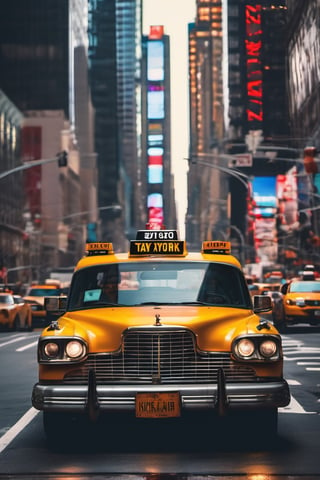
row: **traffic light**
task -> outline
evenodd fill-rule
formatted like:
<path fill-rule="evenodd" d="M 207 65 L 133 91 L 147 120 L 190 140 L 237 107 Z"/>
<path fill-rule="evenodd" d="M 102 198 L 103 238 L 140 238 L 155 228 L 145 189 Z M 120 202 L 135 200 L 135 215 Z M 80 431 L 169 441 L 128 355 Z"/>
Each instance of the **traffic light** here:
<path fill-rule="evenodd" d="M 58 166 L 61 167 L 66 167 L 67 165 L 68 155 L 67 151 L 63 150 L 65 151 L 60 152 L 57 154 L 58 162 Z"/>
<path fill-rule="evenodd" d="M 318 168 L 317 166 L 315 157 L 317 152 L 316 147 L 307 147 L 305 148 L 304 149 L 304 157 L 303 161 L 306 173 L 310 174 L 314 174 L 318 173 Z"/>

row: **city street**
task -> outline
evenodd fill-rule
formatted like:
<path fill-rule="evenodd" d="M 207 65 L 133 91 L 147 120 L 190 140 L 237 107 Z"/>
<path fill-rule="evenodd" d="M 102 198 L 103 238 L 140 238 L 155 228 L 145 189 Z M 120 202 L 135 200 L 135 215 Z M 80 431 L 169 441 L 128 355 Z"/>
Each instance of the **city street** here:
<path fill-rule="evenodd" d="M 278 437 L 272 442 L 264 440 L 262 430 L 261 437 L 243 441 L 241 431 L 231 428 L 226 429 L 202 421 L 184 424 L 166 424 L 161 421 L 155 424 L 128 423 L 104 420 L 95 429 L 82 431 L 76 444 L 65 441 L 53 449 L 47 445 L 42 426 L 42 414 L 31 407 L 30 397 L 33 384 L 37 378 L 36 347 L 38 331 L 27 333 L 0 333 L 1 380 L 0 407 L 0 480 L 16 478 L 33 479 L 119 479 L 197 479 L 257 479 L 261 480 L 290 479 L 312 480 L 320 477 L 319 437 L 320 425 L 320 374 L 319 328 L 296 326 L 283 336 L 285 359 L 285 375 L 290 385 L 293 402 L 284 409 L 280 409 Z"/>

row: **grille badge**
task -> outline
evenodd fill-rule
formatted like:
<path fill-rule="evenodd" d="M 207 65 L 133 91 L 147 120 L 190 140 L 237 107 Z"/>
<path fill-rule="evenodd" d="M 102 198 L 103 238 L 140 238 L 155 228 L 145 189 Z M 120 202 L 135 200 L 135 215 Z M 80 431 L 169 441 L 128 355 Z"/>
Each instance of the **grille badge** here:
<path fill-rule="evenodd" d="M 153 325 L 158 326 L 162 326 L 160 318 L 160 314 L 156 314 L 155 317 L 155 324 Z"/>

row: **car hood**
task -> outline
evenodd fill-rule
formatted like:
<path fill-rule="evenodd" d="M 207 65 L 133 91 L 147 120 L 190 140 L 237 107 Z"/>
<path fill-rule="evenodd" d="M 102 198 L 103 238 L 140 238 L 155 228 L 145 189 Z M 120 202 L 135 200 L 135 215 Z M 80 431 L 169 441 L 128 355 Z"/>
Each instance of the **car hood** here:
<path fill-rule="evenodd" d="M 90 351 L 100 352 L 117 350 L 120 346 L 123 332 L 130 327 L 145 327 L 158 329 L 168 326 L 180 326 L 191 329 L 196 335 L 199 348 L 203 350 L 230 350 L 231 341 L 238 335 L 250 333 L 258 333 L 259 317 L 249 309 L 218 307 L 190 306 L 145 306 L 143 307 L 112 307 L 68 312 L 58 320 L 58 329 L 54 329 L 49 326 L 43 331 L 42 336 L 77 336 L 83 338 L 89 345 Z M 270 323 L 266 333 L 279 333 Z M 161 325 L 155 325 L 157 316 Z"/>
<path fill-rule="evenodd" d="M 302 298 L 305 300 L 318 300 L 320 305 L 320 293 L 318 292 L 291 292 L 286 294 L 285 299 L 293 299 Z"/>
<path fill-rule="evenodd" d="M 25 296 L 24 299 L 24 301 L 30 303 L 35 303 L 44 306 L 44 298 L 46 297 L 34 296 Z"/>

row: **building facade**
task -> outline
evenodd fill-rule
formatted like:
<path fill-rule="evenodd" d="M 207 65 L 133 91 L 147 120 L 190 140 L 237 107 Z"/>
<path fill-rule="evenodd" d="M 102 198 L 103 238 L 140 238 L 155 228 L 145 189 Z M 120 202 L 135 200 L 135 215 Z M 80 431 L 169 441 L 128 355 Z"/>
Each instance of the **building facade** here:
<path fill-rule="evenodd" d="M 23 175 L 23 171 L 18 171 L 13 174 L 6 176 L 6 173 L 22 166 L 20 153 L 21 131 L 23 116 L 19 109 L 14 105 L 4 93 L 0 89 L 0 206 L 0 284 L 16 281 L 18 277 L 18 267 L 25 264 L 25 260 L 24 256 L 25 252 L 24 245 L 25 236 L 24 227 L 24 221 L 21 213 L 24 207 L 25 201 Z"/>
<path fill-rule="evenodd" d="M 302 2 L 287 0 L 287 8 L 288 12 L 287 25 L 288 51 L 287 58 L 288 96 L 290 120 L 293 144 L 302 153 L 305 147 L 313 147 L 316 159 L 319 155 L 320 147 L 320 128 L 319 123 L 320 101 L 320 69 L 318 60 L 320 49 L 320 3 L 315 0 L 309 0 Z M 296 237 L 298 254 L 296 260 L 299 264 L 299 259 L 305 263 L 313 263 L 320 264 L 319 248 L 320 244 L 320 172 L 319 159 L 314 163 L 315 167 L 311 173 L 300 161 L 297 165 L 299 228 Z"/>
<path fill-rule="evenodd" d="M 209 1 L 197 0 L 196 23 L 189 26 L 189 81 L 190 103 L 190 140 L 189 169 L 187 178 L 188 188 L 188 205 L 186 221 L 186 237 L 190 249 L 199 249 L 204 238 L 208 239 L 215 238 L 225 239 L 229 221 L 228 200 L 228 186 L 225 171 L 226 164 L 220 154 L 225 132 L 224 108 L 223 69 L 223 10 L 221 1 L 213 0 Z"/>
<path fill-rule="evenodd" d="M 95 110 L 95 149 L 97 153 L 98 183 L 98 207 L 100 214 L 100 235 L 103 240 L 112 241 L 117 251 L 127 247 L 128 237 L 140 222 L 140 218 L 143 213 L 141 203 L 141 164 L 141 124 L 137 120 L 141 114 L 140 84 L 141 38 L 141 0 L 105 0 L 99 1 L 89 0 L 89 42 L 90 82 L 93 102 Z"/>

